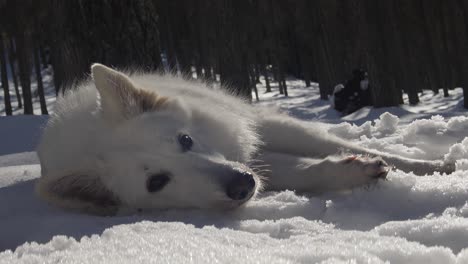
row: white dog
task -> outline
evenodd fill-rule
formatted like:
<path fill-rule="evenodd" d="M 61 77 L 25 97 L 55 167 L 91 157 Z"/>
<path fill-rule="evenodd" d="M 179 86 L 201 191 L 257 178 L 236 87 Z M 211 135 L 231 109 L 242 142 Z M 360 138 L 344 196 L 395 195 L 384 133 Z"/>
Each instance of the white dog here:
<path fill-rule="evenodd" d="M 454 165 L 433 161 L 412 160 L 364 149 L 341 140 L 329 134 L 316 123 L 299 121 L 286 115 L 257 108 L 230 95 L 223 89 L 210 89 L 200 82 L 165 75 L 149 74 L 137 74 L 131 77 L 102 65 L 95 63 L 92 67 L 93 82 L 82 84 L 59 99 L 55 111 L 45 128 L 38 152 L 42 168 L 42 176 L 38 182 L 37 189 L 40 195 L 50 202 L 61 207 L 99 214 L 114 214 L 120 208 L 140 209 L 161 208 L 202 208 L 225 209 L 234 208 L 246 202 L 261 189 L 274 190 L 290 189 L 302 192 L 316 193 L 347 189 L 369 184 L 385 177 L 389 171 L 386 161 L 403 170 L 421 174 L 437 171 L 451 172 Z M 343 149 L 356 154 L 369 154 L 376 157 L 339 155 Z"/>

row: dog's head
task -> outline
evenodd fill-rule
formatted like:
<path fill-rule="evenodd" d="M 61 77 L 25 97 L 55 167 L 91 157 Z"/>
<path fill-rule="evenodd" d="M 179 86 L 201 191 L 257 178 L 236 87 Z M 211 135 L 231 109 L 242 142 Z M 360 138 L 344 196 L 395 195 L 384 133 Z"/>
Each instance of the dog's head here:
<path fill-rule="evenodd" d="M 225 209 L 234 208 L 248 201 L 262 185 L 260 179 L 247 165 L 259 142 L 257 137 L 252 119 L 238 114 L 214 101 L 213 106 L 207 105 L 207 100 L 189 94 L 185 96 L 164 96 L 158 93 L 158 83 L 154 83 L 155 88 L 143 89 L 137 81 L 122 73 L 96 63 L 92 67 L 92 74 L 95 85 L 99 93 L 99 110 L 96 114 L 102 121 L 108 131 L 100 140 L 97 153 L 95 158 L 99 183 L 94 180 L 92 184 L 101 186 L 97 188 L 81 188 L 83 193 L 78 192 L 76 196 L 84 195 L 91 203 L 93 195 L 85 191 L 106 190 L 100 192 L 111 194 L 115 202 L 131 208 L 154 208 L 158 209 L 177 208 L 202 208 Z M 84 185 L 89 184 L 78 180 L 72 183 Z"/>

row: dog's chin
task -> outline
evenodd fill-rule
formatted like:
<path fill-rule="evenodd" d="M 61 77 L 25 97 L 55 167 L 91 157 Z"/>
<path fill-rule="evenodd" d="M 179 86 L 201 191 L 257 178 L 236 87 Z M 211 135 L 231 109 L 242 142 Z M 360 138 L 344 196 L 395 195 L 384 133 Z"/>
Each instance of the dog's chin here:
<path fill-rule="evenodd" d="M 243 207 L 256 196 L 257 191 L 256 191 L 254 192 L 253 192 L 247 197 L 241 200 L 234 200 L 224 201 L 213 209 L 222 210 L 234 210 L 238 208 Z"/>
<path fill-rule="evenodd" d="M 248 203 L 249 199 L 244 200 L 246 201 L 234 201 L 226 202 L 221 205 L 211 208 L 211 210 L 218 211 L 229 211 L 238 209 L 243 207 Z"/>
<path fill-rule="evenodd" d="M 254 192 L 247 197 L 241 200 L 230 200 L 226 195 L 226 199 L 218 200 L 218 201 L 206 204 L 201 204 L 197 205 L 195 204 L 184 206 L 171 206 L 163 207 L 141 206 L 133 206 L 119 209 L 121 213 L 125 212 L 129 213 L 130 212 L 134 213 L 135 211 L 139 213 L 146 212 L 155 212 L 171 210 L 195 210 L 218 211 L 227 211 L 234 210 L 241 207 L 245 206 L 248 202 L 254 198 L 257 192 Z"/>

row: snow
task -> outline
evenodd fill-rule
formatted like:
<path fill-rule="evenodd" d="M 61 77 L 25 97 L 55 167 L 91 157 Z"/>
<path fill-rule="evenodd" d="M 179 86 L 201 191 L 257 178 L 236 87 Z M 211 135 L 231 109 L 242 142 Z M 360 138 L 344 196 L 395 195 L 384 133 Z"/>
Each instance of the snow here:
<path fill-rule="evenodd" d="M 263 95 L 264 87 L 259 87 L 262 105 L 276 105 L 302 119 L 323 121 L 330 132 L 360 145 L 408 157 L 426 159 L 443 159 L 457 162 L 457 171 L 450 175 L 436 173 L 422 177 L 396 170 L 389 173 L 388 179 L 372 186 L 341 193 L 330 193 L 319 196 L 309 196 L 288 191 L 264 193 L 243 207 L 233 211 L 223 212 L 192 210 L 169 210 L 133 215 L 123 215 L 112 217 L 98 217 L 69 212 L 50 206 L 34 194 L 34 183 L 40 175 L 40 166 L 34 150 L 46 117 L 36 116 L 0 117 L 0 252 L 0 263 L 183 263 L 187 262 L 202 263 L 412 263 L 468 263 L 468 132 L 468 118 L 461 106 L 462 94 L 461 89 L 452 90 L 449 98 L 427 93 L 421 96 L 421 105 L 413 107 L 408 106 L 377 109 L 366 108 L 343 118 L 329 106 L 329 102 L 320 100 L 317 87 L 304 88 L 300 81 L 288 80 L 290 98 L 285 98 L 275 92 Z"/>
<path fill-rule="evenodd" d="M 13 116 L 1 117 L 0 138 L 2 141 L 0 147 L 0 155 L 25 152 L 26 151 L 33 151 L 39 140 L 41 133 L 40 127 L 44 125 L 47 120 L 45 116 L 34 116 L 22 115 L 20 116 Z"/>

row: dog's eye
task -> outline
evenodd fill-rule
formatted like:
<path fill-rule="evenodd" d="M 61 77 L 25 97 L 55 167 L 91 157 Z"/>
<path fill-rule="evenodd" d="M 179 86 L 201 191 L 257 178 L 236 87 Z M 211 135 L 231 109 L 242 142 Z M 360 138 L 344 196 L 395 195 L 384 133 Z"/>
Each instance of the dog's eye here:
<path fill-rule="evenodd" d="M 147 181 L 146 185 L 148 192 L 152 193 L 157 192 L 161 190 L 167 185 L 170 180 L 168 173 L 163 172 L 161 173 L 155 174 L 150 176 Z"/>
<path fill-rule="evenodd" d="M 185 152 L 191 150 L 193 145 L 193 141 L 191 137 L 190 136 L 185 134 L 180 134 L 178 138 L 179 143 L 181 146 L 183 151 Z"/>

